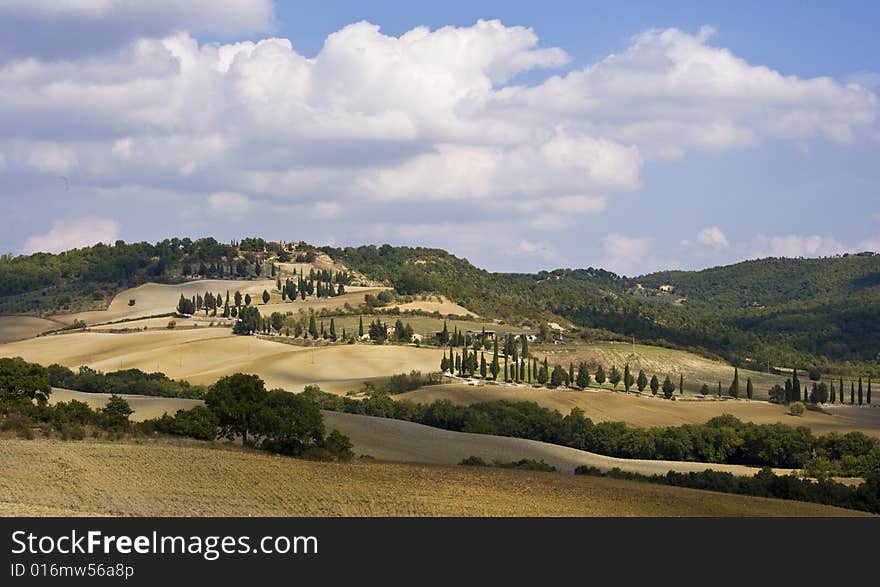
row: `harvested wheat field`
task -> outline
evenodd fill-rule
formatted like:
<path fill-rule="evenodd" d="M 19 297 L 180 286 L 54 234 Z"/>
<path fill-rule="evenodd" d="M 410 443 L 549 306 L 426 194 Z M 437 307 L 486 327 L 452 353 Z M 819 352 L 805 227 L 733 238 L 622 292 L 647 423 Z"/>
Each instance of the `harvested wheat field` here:
<path fill-rule="evenodd" d="M 27 515 L 198 516 L 851 516 L 859 512 L 806 503 L 731 495 L 602 478 L 481 468 L 358 462 L 344 464 L 311 462 L 195 442 L 80 442 L 8 440 L 0 444 L 0 515 Z"/>
<path fill-rule="evenodd" d="M 614 458 L 543 442 L 507 437 L 449 431 L 406 421 L 327 411 L 323 411 L 327 431 L 337 429 L 352 440 L 356 454 L 369 456 L 384 461 L 453 465 L 470 456 L 478 456 L 488 461 L 513 461 L 525 458 L 544 461 L 563 472 L 572 473 L 578 465 L 594 466 L 604 470 L 616 469 L 648 475 L 665 473 L 671 470 L 679 472 L 703 471 L 708 468 L 748 476 L 754 475 L 759 469 L 738 465 Z M 202 402 L 198 400 L 122 395 L 135 411 L 131 418 L 136 421 L 157 417 L 165 413 L 173 414 L 179 409 L 188 409 Z M 94 408 L 102 408 L 110 397 L 106 394 L 86 393 L 55 388 L 50 399 L 53 402 L 75 399 L 87 403 Z M 790 470 L 776 469 L 778 474 L 788 474 Z"/>
<path fill-rule="evenodd" d="M 532 350 L 541 360 L 546 355 L 551 365 L 557 363 L 567 368 L 571 362 L 576 366 L 582 361 L 592 365 L 602 364 L 607 373 L 614 364 L 622 371 L 628 362 L 635 377 L 642 368 L 649 379 L 654 373 L 662 381 L 668 374 L 677 387 L 680 373 L 684 375 L 685 385 L 685 394 L 698 394 L 703 383 L 713 392 L 720 380 L 725 391 L 734 377 L 734 367 L 724 362 L 712 360 L 690 352 L 647 345 L 608 342 L 604 343 L 581 343 L 569 341 L 564 345 L 537 345 Z M 740 369 L 739 374 L 743 394 L 747 377 L 752 377 L 756 397 L 767 397 L 768 390 L 775 384 L 784 384 L 785 376 Z M 591 367 L 590 372 L 594 375 L 595 369 Z"/>
<path fill-rule="evenodd" d="M 22 340 L 33 337 L 45 332 L 63 327 L 63 323 L 34 316 L 0 316 L 0 343 Z"/>
<path fill-rule="evenodd" d="M 133 411 L 130 417 L 131 421 L 140 421 L 160 417 L 165 413 L 172 415 L 181 409 L 186 410 L 203 404 L 202 400 L 178 398 L 168 398 L 126 394 L 120 394 L 129 404 Z M 105 406 L 110 396 L 106 394 L 81 392 L 53 387 L 49 402 L 53 404 L 73 400 L 84 402 L 94 409 L 99 409 Z"/>
<path fill-rule="evenodd" d="M 106 310 L 54 315 L 52 319 L 69 324 L 78 319 L 90 325 L 132 318 L 144 317 L 174 311 L 181 295 L 190 297 L 207 292 L 225 294 L 228 289 L 231 297 L 237 289 L 243 296 L 248 292 L 256 300 L 265 288 L 270 290 L 275 287 L 275 280 L 266 279 L 262 280 L 195 280 L 173 285 L 150 283 L 122 291 L 115 296 Z M 130 307 L 129 300 L 135 300 L 135 304 Z"/>
<path fill-rule="evenodd" d="M 787 407 L 762 401 L 732 400 L 705 400 L 670 401 L 648 396 L 601 390 L 567 391 L 526 386 L 449 384 L 426 387 L 394 397 L 399 400 L 426 403 L 444 399 L 460 404 L 469 404 L 493 400 L 532 401 L 565 414 L 575 407 L 584 410 L 586 416 L 595 421 L 621 421 L 635 427 L 653 427 L 703 423 L 716 416 L 730 414 L 744 421 L 767 424 L 780 422 L 791 426 L 807 426 L 817 433 L 860 431 L 873 436 L 880 436 L 880 407 L 827 406 L 828 414 L 808 410 L 800 417 L 790 416 Z"/>
<path fill-rule="evenodd" d="M 162 372 L 173 378 L 184 379 L 193 383 L 210 384 L 223 376 L 238 372 L 258 374 L 269 388 L 278 387 L 291 391 L 299 391 L 306 385 L 316 383 L 329 391 L 344 392 L 359 388 L 363 381 L 382 378 L 415 369 L 425 372 L 435 370 L 441 359 L 441 349 L 360 344 L 307 347 L 279 343 L 250 336 L 233 336 L 227 328 L 197 328 L 185 330 L 156 330 L 117 334 L 94 332 L 84 332 L 44 337 L 0 345 L 0 356 L 20 356 L 26 360 L 46 365 L 57 363 L 73 368 L 85 365 L 105 372 L 136 367 L 147 372 Z"/>
<path fill-rule="evenodd" d="M 478 317 L 477 314 L 450 300 L 441 296 L 432 296 L 430 300 L 421 300 L 389 306 L 389 309 L 393 307 L 399 308 L 400 312 L 411 311 L 438 312 L 442 315 L 452 315 Z"/>

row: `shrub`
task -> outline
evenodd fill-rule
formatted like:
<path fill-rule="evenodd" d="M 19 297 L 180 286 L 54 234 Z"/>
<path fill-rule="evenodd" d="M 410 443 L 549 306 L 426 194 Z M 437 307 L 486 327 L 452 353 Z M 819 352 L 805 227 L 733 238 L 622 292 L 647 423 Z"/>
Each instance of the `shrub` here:
<path fill-rule="evenodd" d="M 802 416 L 805 410 L 804 404 L 800 402 L 795 402 L 790 405 L 790 414 L 794 416 Z"/>

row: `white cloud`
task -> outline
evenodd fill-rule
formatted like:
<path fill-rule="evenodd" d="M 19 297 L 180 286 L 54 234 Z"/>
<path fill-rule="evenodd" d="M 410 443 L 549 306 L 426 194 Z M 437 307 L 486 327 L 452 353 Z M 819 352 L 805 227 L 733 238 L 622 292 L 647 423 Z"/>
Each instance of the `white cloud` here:
<path fill-rule="evenodd" d="M 752 241 L 750 245 L 753 257 L 811 257 L 828 256 L 850 252 L 851 248 L 846 246 L 830 236 L 789 234 L 777 236 L 758 235 Z"/>
<path fill-rule="evenodd" d="M 78 21 L 100 21 L 109 27 L 132 27 L 149 34 L 163 34 L 178 30 L 224 33 L 267 30 L 271 25 L 274 17 L 274 8 L 270 0 L 167 0 L 152 0 L 145 2 L 126 0 L 1 0 L 0 5 L 0 16 L 24 15 L 44 21 L 61 21 L 71 25 Z"/>
<path fill-rule="evenodd" d="M 86 0 L 70 3 L 17 3 L 17 11 L 42 19 L 129 23 L 127 40 L 121 47 L 62 59 L 0 55 L 0 148 L 9 169 L 30 181 L 76 168 L 77 184 L 84 190 L 136 189 L 180 194 L 179 211 L 204 209 L 223 216 L 237 217 L 251 209 L 251 202 L 270 202 L 275 215 L 330 217 L 372 225 L 393 213 L 392 223 L 440 227 L 449 217 L 424 215 L 424 206 L 445 206 L 450 214 L 491 214 L 504 231 L 567 230 L 576 224 L 576 216 L 601 213 L 621 193 L 639 189 L 644 162 L 653 158 L 673 159 L 692 151 L 745 148 L 770 138 L 804 142 L 820 139 L 842 142 L 879 138 L 877 97 L 862 85 L 841 83 L 829 78 L 800 78 L 748 63 L 727 50 L 709 44 L 710 30 L 691 35 L 675 29 L 649 31 L 635 38 L 625 51 L 531 86 L 510 84 L 518 74 L 538 68 L 561 68 L 570 62 L 563 49 L 541 47 L 533 30 L 485 20 L 468 27 L 416 28 L 394 38 L 366 21 L 349 25 L 329 35 L 317 56 L 307 58 L 287 39 L 272 38 L 228 44 L 199 44 L 195 36 L 172 30 L 245 29 L 271 25 L 271 2 L 176 2 L 166 14 L 152 6 L 141 27 L 130 24 L 144 10 L 138 2 Z M 726 237 L 720 232 L 697 237 L 706 246 L 726 249 Z M 448 229 L 438 245 L 469 237 Z M 518 239 L 504 242 L 505 250 L 516 250 Z"/>
<path fill-rule="evenodd" d="M 29 238 L 24 246 L 22 253 L 27 254 L 38 252 L 49 252 L 56 253 L 66 250 L 94 245 L 99 242 L 110 244 L 114 243 L 118 238 L 120 226 L 114 219 L 91 217 L 84 217 L 53 221 L 52 226 L 48 233 Z"/>
<path fill-rule="evenodd" d="M 252 209 L 252 202 L 248 197 L 242 194 L 233 192 L 216 192 L 208 196 L 207 200 L 210 211 L 216 216 L 227 218 L 231 220 L 238 220 L 250 213 Z"/>
<path fill-rule="evenodd" d="M 697 234 L 697 242 L 707 247 L 718 250 L 719 249 L 727 249 L 730 245 L 728 239 L 722 230 L 718 226 L 706 227 Z"/>
<path fill-rule="evenodd" d="M 866 251 L 880 253 L 880 235 L 868 238 L 860 242 L 858 246 L 859 252 Z"/>
<path fill-rule="evenodd" d="M 537 256 L 546 260 L 554 260 L 558 258 L 558 253 L 554 247 L 549 243 L 545 241 L 539 241 L 537 242 L 525 239 L 521 239 L 517 244 L 514 250 L 516 254 L 530 256 Z"/>
<path fill-rule="evenodd" d="M 616 234 L 609 234 L 603 241 L 602 246 L 605 256 L 600 266 L 621 274 L 632 274 L 648 266 L 655 240 L 651 237 L 633 237 Z"/>

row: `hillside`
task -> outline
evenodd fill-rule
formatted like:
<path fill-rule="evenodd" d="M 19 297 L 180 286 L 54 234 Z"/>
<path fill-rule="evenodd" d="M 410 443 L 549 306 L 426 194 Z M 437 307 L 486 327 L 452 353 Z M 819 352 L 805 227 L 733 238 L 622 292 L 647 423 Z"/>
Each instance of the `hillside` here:
<path fill-rule="evenodd" d="M 483 319 L 535 327 L 548 319 L 576 327 L 575 335 L 586 340 L 638 340 L 643 343 L 682 348 L 757 370 L 778 367 L 819 368 L 822 372 L 879 373 L 880 339 L 873 334 L 880 329 L 880 255 L 864 254 L 822 259 L 764 259 L 698 271 L 669 271 L 628 279 L 600 269 L 560 269 L 532 274 L 491 273 L 440 249 L 381 246 L 312 249 L 307 243 L 281 244 L 250 238 L 228 246 L 209 239 L 169 239 L 153 245 L 147 243 L 100 245 L 55 255 L 41 254 L 0 259 L 0 314 L 29 314 L 44 317 L 107 308 L 115 293 L 146 283 L 192 283 L 193 278 L 258 281 L 276 267 L 281 271 L 305 267 L 330 268 L 356 276 L 357 285 L 391 285 L 402 295 L 430 294 L 443 296 L 445 302 L 436 304 L 414 300 L 395 304 L 403 309 L 477 314 Z M 17 320 L 7 325 L 25 333 L 42 326 Z M 350 305 L 363 301 L 352 289 Z"/>
<path fill-rule="evenodd" d="M 400 464 L 360 461 L 349 463 L 317 463 L 197 442 L 79 442 L 6 440 L 0 453 L 0 516 L 64 515 L 161 516 L 799 516 L 860 516 L 861 512 L 806 503 L 732 495 L 612 479 L 474 467 Z"/>

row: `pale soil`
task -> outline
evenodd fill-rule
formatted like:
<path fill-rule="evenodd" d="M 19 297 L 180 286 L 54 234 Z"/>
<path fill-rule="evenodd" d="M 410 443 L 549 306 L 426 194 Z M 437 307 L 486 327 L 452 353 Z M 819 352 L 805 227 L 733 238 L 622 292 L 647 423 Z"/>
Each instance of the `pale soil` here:
<path fill-rule="evenodd" d="M 297 313 L 301 309 L 313 309 L 318 312 L 324 309 L 330 310 L 343 309 L 347 303 L 353 308 L 357 308 L 360 304 L 364 303 L 365 294 L 371 294 L 375 295 L 387 288 L 349 286 L 343 295 L 326 298 L 309 297 L 305 300 L 298 298 L 292 302 L 283 302 L 280 293 L 271 291 L 276 287 L 274 281 L 270 290 L 270 299 L 268 304 L 263 304 L 261 298 L 254 298 L 253 305 L 258 308 L 262 316 L 267 316 L 274 312 L 285 314 L 289 312 Z"/>
<path fill-rule="evenodd" d="M 524 439 L 449 431 L 405 421 L 336 412 L 323 411 L 327 431 L 337 429 L 352 440 L 356 455 L 368 455 L 379 460 L 444 465 L 453 465 L 470 456 L 478 456 L 487 461 L 515 461 L 525 458 L 545 461 L 563 472 L 572 473 L 578 465 L 595 466 L 605 471 L 615 468 L 644 475 L 663 474 L 671 470 L 679 472 L 703 471 L 708 468 L 740 475 L 753 476 L 759 469 L 748 466 L 686 462 L 614 458 L 547 443 Z M 159 416 L 166 412 L 173 415 L 178 409 L 188 409 L 202 402 L 194 400 L 123 395 L 135 411 L 131 419 L 136 421 Z M 72 399 L 83 401 L 96 408 L 103 407 L 110 396 L 104 394 L 95 394 L 64 390 L 53 390 L 51 401 L 68 401 Z M 789 470 L 777 469 L 778 474 L 787 474 Z"/>
<path fill-rule="evenodd" d="M 44 332 L 61 328 L 65 324 L 51 320 L 32 316 L 0 316 L 0 343 L 22 340 L 36 336 Z"/>
<path fill-rule="evenodd" d="M 129 404 L 134 413 L 129 417 L 133 421 L 140 421 L 160 417 L 165 413 L 173 415 L 180 409 L 186 410 L 203 404 L 203 400 L 176 398 L 166 398 L 127 394 L 120 394 Z M 99 409 L 105 406 L 111 395 L 106 394 L 82 392 L 58 388 L 53 388 L 50 397 L 50 404 L 75 400 L 86 403 L 94 409 Z"/>
<path fill-rule="evenodd" d="M 407 311 L 422 311 L 431 313 L 438 312 L 442 315 L 450 315 L 478 317 L 477 314 L 446 298 L 433 296 L 431 301 L 422 301 L 420 300 L 407 303 L 389 305 L 389 309 L 396 307 L 402 312 Z"/>
<path fill-rule="evenodd" d="M 520 386 L 451 384 L 438 386 L 429 386 L 394 397 L 399 400 L 406 400 L 418 403 L 430 403 L 444 398 L 458 404 L 469 404 L 494 400 L 531 401 L 567 415 L 574 406 L 584 410 L 586 416 L 595 421 L 621 421 L 635 427 L 677 426 L 683 424 L 698 424 L 723 414 L 731 414 L 744 421 L 759 423 L 781 423 L 794 426 L 808 426 L 816 433 L 859 431 L 880 438 L 880 407 L 825 406 L 831 415 L 810 411 L 799 417 L 788 415 L 788 407 L 761 401 L 731 400 L 719 401 L 673 401 L 603 390 L 568 391 Z"/>
<path fill-rule="evenodd" d="M 115 296 L 106 310 L 92 311 L 52 316 L 52 319 L 69 324 L 78 319 L 90 325 L 113 321 L 147 316 L 174 311 L 181 295 L 187 298 L 209 292 L 215 295 L 219 293 L 225 298 L 226 290 L 230 291 L 230 300 L 237 289 L 243 296 L 249 292 L 255 302 L 265 289 L 272 290 L 275 286 L 275 279 L 261 279 L 257 280 L 195 280 L 180 284 L 172 285 L 149 283 L 123 291 Z M 135 299 L 135 306 L 128 305 L 129 299 Z"/>
<path fill-rule="evenodd" d="M 0 345 L 0 356 L 20 356 L 26 360 L 46 365 L 58 363 L 74 369 L 84 364 L 105 372 L 136 367 L 147 372 L 162 372 L 172 378 L 185 379 L 193 383 L 210 384 L 223 376 L 238 372 L 257 374 L 263 378 L 269 388 L 279 387 L 291 391 L 299 391 L 307 384 L 318 384 L 328 391 L 342 393 L 360 388 L 362 381 L 386 377 L 415 369 L 427 372 L 435 370 L 441 359 L 441 349 L 366 344 L 350 345 L 343 344 L 313 348 L 278 343 L 249 336 L 234 336 L 226 328 L 198 328 L 185 330 L 155 330 L 120 334 L 84 332 L 44 337 Z"/>
<path fill-rule="evenodd" d="M 642 368 L 649 380 L 655 373 L 661 383 L 668 374 L 677 387 L 680 373 L 684 375 L 686 394 L 698 394 L 703 383 L 709 386 L 710 392 L 715 394 L 719 380 L 725 394 L 734 376 L 733 366 L 685 351 L 637 344 L 617 343 L 588 343 L 568 341 L 563 345 L 533 345 L 531 351 L 542 360 L 546 354 L 550 364 L 561 364 L 567 369 L 570 362 L 576 366 L 583 361 L 589 364 L 602 364 L 607 375 L 615 364 L 623 373 L 625 364 L 629 363 L 634 378 Z M 739 369 L 740 391 L 744 396 L 747 377 L 751 377 L 755 390 L 755 397 L 766 398 L 769 389 L 775 384 L 783 385 L 785 377 L 756 371 Z M 590 372 L 593 376 L 596 370 L 591 367 Z"/>
<path fill-rule="evenodd" d="M 860 512 L 804 503 L 714 493 L 617 480 L 483 468 L 396 464 L 363 461 L 343 464 L 310 462 L 195 442 L 79 442 L 7 440 L 0 444 L 0 515 L 229 516 L 847 516 Z"/>

